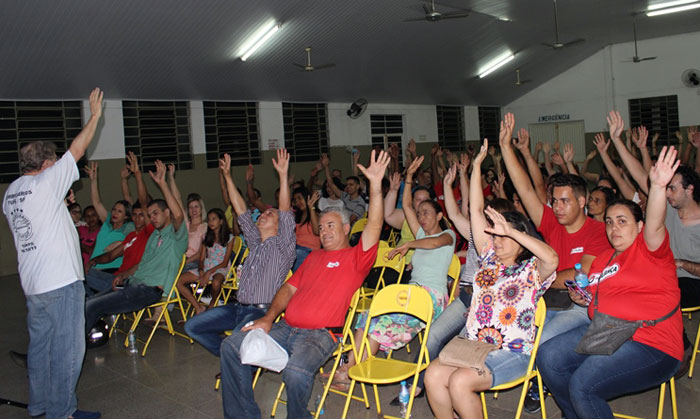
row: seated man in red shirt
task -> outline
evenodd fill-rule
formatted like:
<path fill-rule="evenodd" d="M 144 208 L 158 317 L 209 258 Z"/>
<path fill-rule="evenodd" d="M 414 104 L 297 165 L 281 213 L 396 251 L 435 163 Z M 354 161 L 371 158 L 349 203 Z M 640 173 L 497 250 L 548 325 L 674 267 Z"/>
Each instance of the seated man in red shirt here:
<path fill-rule="evenodd" d="M 253 367 L 241 363 L 240 346 L 247 331 L 260 327 L 289 353 L 289 362 L 281 374 L 287 388 L 288 418 L 310 417 L 307 407 L 313 386 L 313 379 L 319 369 L 332 353 L 337 344 L 329 329 L 343 326 L 352 295 L 361 285 L 375 261 L 378 242 L 383 222 L 383 205 L 381 183 L 390 158 L 383 150 L 375 161 L 375 151 L 371 155 L 369 168 L 357 165 L 370 182 L 370 198 L 368 222 L 357 245 L 351 248 L 348 239 L 350 223 L 348 214 L 337 209 L 329 208 L 320 216 L 320 238 L 324 249 L 313 251 L 288 282 L 279 289 L 265 315 L 224 340 L 221 346 L 221 366 L 224 414 L 226 418 L 261 418 L 261 413 L 255 401 L 252 386 Z M 277 323 L 273 322 L 284 311 L 286 316 Z"/>

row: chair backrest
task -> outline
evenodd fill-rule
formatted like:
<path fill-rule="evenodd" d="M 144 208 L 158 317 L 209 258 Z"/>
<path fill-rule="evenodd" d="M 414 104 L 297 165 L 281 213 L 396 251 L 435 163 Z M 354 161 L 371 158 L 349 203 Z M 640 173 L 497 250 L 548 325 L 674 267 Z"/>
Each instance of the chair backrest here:
<path fill-rule="evenodd" d="M 449 302 L 451 302 L 455 299 L 457 290 L 459 286 L 459 277 L 461 266 L 459 258 L 455 253 L 452 258 L 451 263 L 448 269 L 448 277 L 452 279 L 453 282 L 451 287 L 450 294 Z"/>
<path fill-rule="evenodd" d="M 235 236 L 233 240 L 234 240 L 232 248 L 231 256 L 230 260 L 232 265 L 236 264 L 236 262 L 242 249 L 243 241 L 241 237 L 239 236 Z"/>
<path fill-rule="evenodd" d="M 167 296 L 167 299 L 171 299 L 172 295 L 174 292 L 178 294 L 178 298 L 179 298 L 179 293 L 177 293 L 176 288 L 177 290 L 177 284 L 179 281 L 186 262 L 186 256 L 187 255 L 183 254 L 181 262 L 171 288 Z"/>
<path fill-rule="evenodd" d="M 527 374 L 529 375 L 533 368 L 539 346 L 541 336 L 543 329 L 544 324 L 547 311 L 546 304 L 543 298 L 539 298 L 535 314 L 535 325 L 537 329 L 530 358 L 528 365 Z"/>
<path fill-rule="evenodd" d="M 390 313 L 406 313 L 416 317 L 426 324 L 431 321 L 433 314 L 433 305 L 432 300 L 428 292 L 420 286 L 403 284 L 393 284 L 385 287 L 374 296 L 369 311 L 369 317 L 375 317 L 379 315 Z"/>
<path fill-rule="evenodd" d="M 400 283 L 404 272 L 406 263 L 405 258 L 396 256 L 392 259 L 388 259 L 387 254 L 395 248 L 389 246 L 387 242 L 383 241 L 380 241 L 377 252 L 377 256 L 374 263 L 373 268 L 382 268 L 375 288 L 375 293 L 380 289 L 384 288 L 386 284 L 384 277 L 387 268 L 394 270 L 398 273 L 397 284 Z"/>
<path fill-rule="evenodd" d="M 367 222 L 368 222 L 368 218 L 364 217 L 359 219 L 354 223 L 350 232 L 350 236 L 353 236 L 354 234 L 362 232 L 366 226 Z"/>

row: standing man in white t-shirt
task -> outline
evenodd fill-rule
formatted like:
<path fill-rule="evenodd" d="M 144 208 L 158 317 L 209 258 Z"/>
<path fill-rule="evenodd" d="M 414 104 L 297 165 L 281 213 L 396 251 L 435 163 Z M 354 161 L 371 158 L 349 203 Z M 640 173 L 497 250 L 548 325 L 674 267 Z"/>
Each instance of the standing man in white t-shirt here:
<path fill-rule="evenodd" d="M 100 418 L 100 413 L 77 410 L 76 387 L 81 370 L 85 349 L 85 300 L 84 279 L 78 235 L 64 201 L 70 187 L 80 177 L 76 163 L 85 153 L 94 136 L 102 110 L 103 93 L 97 88 L 91 92 L 89 100 L 91 115 L 84 128 L 72 142 L 68 151 L 57 161 L 55 144 L 48 142 L 33 142 L 20 149 L 20 170 L 22 175 L 9 186 L 3 200 L 3 209 L 13 234 L 18 256 L 18 269 L 28 308 L 27 323 L 30 339 L 27 362 L 30 388 L 29 413 L 32 417 L 45 414 L 47 418 Z"/>

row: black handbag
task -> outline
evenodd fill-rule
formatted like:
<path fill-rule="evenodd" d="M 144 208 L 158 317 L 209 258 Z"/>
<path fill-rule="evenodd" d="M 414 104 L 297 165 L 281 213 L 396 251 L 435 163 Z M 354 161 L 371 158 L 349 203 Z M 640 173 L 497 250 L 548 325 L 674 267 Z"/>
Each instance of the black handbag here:
<path fill-rule="evenodd" d="M 592 321 L 585 334 L 579 342 L 575 350 L 577 353 L 591 355 L 611 355 L 621 346 L 634 335 L 638 328 L 654 325 L 671 317 L 680 308 L 680 303 L 670 312 L 666 315 L 656 320 L 644 320 L 630 321 L 618 318 L 598 311 L 598 290 L 601 284 L 599 278 L 594 301 L 596 307 Z M 608 264 L 611 262 L 615 254 L 613 254 Z"/>

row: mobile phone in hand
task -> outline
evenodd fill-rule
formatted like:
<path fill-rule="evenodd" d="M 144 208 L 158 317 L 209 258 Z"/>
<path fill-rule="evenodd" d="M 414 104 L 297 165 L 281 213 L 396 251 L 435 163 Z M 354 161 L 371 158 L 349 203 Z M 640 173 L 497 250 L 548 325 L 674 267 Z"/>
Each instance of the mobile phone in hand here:
<path fill-rule="evenodd" d="M 580 287 L 575 281 L 571 280 L 566 280 L 565 283 L 566 287 L 573 291 L 583 298 L 589 304 L 592 300 L 590 293 Z"/>

